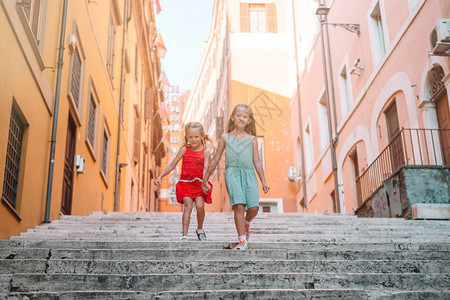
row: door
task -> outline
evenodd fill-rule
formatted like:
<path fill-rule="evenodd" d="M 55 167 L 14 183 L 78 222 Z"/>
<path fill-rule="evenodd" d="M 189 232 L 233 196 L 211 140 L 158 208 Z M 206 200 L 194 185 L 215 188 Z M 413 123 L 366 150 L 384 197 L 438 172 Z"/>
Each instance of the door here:
<path fill-rule="evenodd" d="M 401 138 L 401 134 L 399 134 L 399 126 L 398 117 L 395 98 L 393 102 L 385 112 L 388 134 L 390 156 L 391 162 L 392 172 L 396 171 L 400 166 L 404 164 L 403 147 Z M 384 175 L 391 175 L 389 174 L 381 174 Z"/>
<path fill-rule="evenodd" d="M 67 132 L 66 141 L 66 146 L 64 163 L 63 186 L 62 192 L 61 213 L 67 215 L 71 214 L 72 200 L 73 188 L 74 166 L 75 155 L 76 135 L 76 126 L 74 121 L 70 114 L 69 115 Z"/>
<path fill-rule="evenodd" d="M 437 116 L 439 127 L 439 129 L 450 129 L 450 116 L 448 100 L 448 96 L 445 94 L 441 99 L 436 102 L 436 108 Z M 440 130 L 440 139 L 443 163 L 446 165 L 450 165 L 450 130 Z"/>

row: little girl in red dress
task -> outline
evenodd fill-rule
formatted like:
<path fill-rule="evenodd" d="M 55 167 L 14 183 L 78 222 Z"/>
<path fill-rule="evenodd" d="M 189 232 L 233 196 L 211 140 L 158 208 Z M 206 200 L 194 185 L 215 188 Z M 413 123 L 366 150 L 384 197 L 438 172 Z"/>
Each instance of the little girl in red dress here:
<path fill-rule="evenodd" d="M 205 134 L 203 126 L 198 122 L 191 122 L 185 125 L 185 143 L 180 149 L 176 156 L 166 167 L 155 180 L 155 185 L 160 185 L 162 177 L 166 176 L 174 169 L 181 158 L 183 158 L 180 179 L 176 186 L 176 192 L 177 202 L 184 205 L 182 220 L 182 241 L 187 241 L 188 230 L 190 222 L 190 217 L 193 209 L 194 201 L 196 206 L 197 216 L 197 236 L 200 241 L 206 241 L 206 235 L 203 228 L 203 224 L 205 215 L 204 203 L 211 204 L 212 202 L 211 194 L 212 190 L 209 190 L 206 194 L 202 191 L 201 186 L 205 172 L 207 170 L 210 158 L 210 153 L 205 147 L 207 141 L 211 141 L 209 137 Z"/>

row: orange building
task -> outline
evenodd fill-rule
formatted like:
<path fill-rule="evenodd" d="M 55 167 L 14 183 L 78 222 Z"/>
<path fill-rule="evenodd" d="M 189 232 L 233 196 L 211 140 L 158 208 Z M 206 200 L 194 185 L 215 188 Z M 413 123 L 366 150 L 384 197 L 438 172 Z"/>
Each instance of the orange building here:
<path fill-rule="evenodd" d="M 271 189 L 266 195 L 260 190 L 260 205 L 263 212 L 296 212 L 297 208 L 295 196 L 297 187 L 288 180 L 289 167 L 294 164 L 291 134 L 291 123 L 290 104 L 292 93 L 292 68 L 290 64 L 292 53 L 291 46 L 290 23 L 286 21 L 288 8 L 286 1 L 215 1 L 213 18 L 210 35 L 202 54 L 202 62 L 183 116 L 183 122 L 194 120 L 202 121 L 211 135 L 217 138 L 223 131 L 232 108 L 239 103 L 245 103 L 251 106 L 256 118 L 259 149 L 267 181 Z M 215 211 L 231 211 L 223 179 L 224 164 L 222 160 L 213 179 L 213 199 Z"/>
<path fill-rule="evenodd" d="M 449 204 L 448 179 L 441 181 L 435 178 L 448 178 L 450 159 L 450 132 L 448 95 L 449 87 L 449 52 L 450 4 L 446 1 L 407 0 L 391 1 L 380 0 L 362 1 L 335 0 L 331 1 L 313 1 L 295 2 L 296 20 L 313 19 L 310 27 L 302 27 L 301 21 L 296 25 L 300 81 L 299 86 L 299 95 L 292 98 L 292 109 L 294 136 L 296 143 L 296 167 L 305 171 L 299 183 L 301 189 L 297 195 L 298 203 L 306 195 L 308 205 L 303 211 L 355 213 L 361 216 L 393 217 L 398 216 L 411 217 L 411 207 L 419 203 Z M 316 11 L 309 8 L 317 8 L 320 4 L 322 9 Z M 301 115 L 297 112 L 299 98 Z M 319 20 L 323 22 L 321 35 Z M 347 13 L 350 5 L 353 13 Z M 311 36 L 311 28 L 316 33 Z"/>
<path fill-rule="evenodd" d="M 151 183 L 151 177 L 164 155 L 164 149 L 154 152 L 154 141 L 161 139 L 161 126 L 159 118 L 151 122 L 161 100 L 162 93 L 158 92 L 160 67 L 156 52 L 151 50 L 156 33 L 152 4 L 145 0 L 83 1 L 78 2 L 70 1 L 26 0 L 22 1 L 2 1 L 0 7 L 0 80 L 2 84 L 0 91 L 0 186 L 2 193 L 0 208 L 0 238 L 7 238 L 36 225 L 56 219 L 62 214 L 86 215 L 93 211 L 146 211 L 155 206 L 154 187 Z"/>

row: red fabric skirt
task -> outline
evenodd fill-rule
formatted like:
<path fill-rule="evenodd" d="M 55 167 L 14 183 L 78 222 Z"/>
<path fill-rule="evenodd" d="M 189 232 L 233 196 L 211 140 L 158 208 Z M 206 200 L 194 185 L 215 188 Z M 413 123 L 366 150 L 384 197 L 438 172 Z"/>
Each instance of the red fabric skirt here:
<path fill-rule="evenodd" d="M 202 191 L 201 186 L 202 181 L 201 183 L 199 180 L 195 180 L 191 182 L 187 182 L 179 181 L 176 185 L 176 192 L 177 202 L 181 204 L 183 204 L 183 198 L 188 197 L 192 198 L 195 202 L 195 198 L 199 197 L 203 197 L 208 205 L 212 203 L 212 196 L 211 198 L 212 190 L 212 183 L 208 182 L 211 187 L 211 189 L 206 194 Z"/>

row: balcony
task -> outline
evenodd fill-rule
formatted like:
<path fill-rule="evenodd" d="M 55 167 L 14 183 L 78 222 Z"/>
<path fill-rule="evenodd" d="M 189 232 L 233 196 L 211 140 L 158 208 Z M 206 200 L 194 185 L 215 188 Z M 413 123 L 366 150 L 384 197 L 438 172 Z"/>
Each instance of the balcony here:
<path fill-rule="evenodd" d="M 379 194 L 380 189 L 386 189 L 385 205 L 389 206 L 388 211 L 390 216 L 396 216 L 391 214 L 392 210 L 391 203 L 392 197 L 385 186 L 387 181 L 399 174 L 404 168 L 413 169 L 446 169 L 450 169 L 450 129 L 414 129 L 402 128 L 398 133 L 380 154 L 372 163 L 356 180 L 357 193 L 359 208 L 354 212 L 359 215 L 360 211 L 365 208 L 367 211 L 367 202 Z M 398 185 L 397 192 L 405 194 L 406 188 L 404 184 L 406 181 L 403 175 L 394 179 L 394 185 Z M 403 211 L 406 206 L 411 206 L 412 202 L 421 202 L 418 199 L 410 200 L 403 195 L 402 203 Z M 428 199 L 423 199 L 424 203 L 435 203 Z M 440 204 L 442 199 L 435 202 Z M 422 171 L 420 176 L 424 176 Z M 448 192 L 447 194 L 447 204 L 448 202 Z"/>

